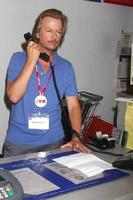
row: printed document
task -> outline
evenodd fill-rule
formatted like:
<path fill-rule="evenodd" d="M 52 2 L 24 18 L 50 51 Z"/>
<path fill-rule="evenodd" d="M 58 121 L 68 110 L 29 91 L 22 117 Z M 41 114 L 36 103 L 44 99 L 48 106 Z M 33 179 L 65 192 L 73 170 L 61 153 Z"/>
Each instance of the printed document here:
<path fill-rule="evenodd" d="M 35 195 L 51 191 L 59 189 L 59 187 L 54 184 L 38 174 L 29 168 L 26 167 L 26 168 L 19 169 L 10 171 L 20 182 L 22 184 L 24 191 L 25 194 L 28 194 Z"/>
<path fill-rule="evenodd" d="M 52 160 L 56 161 L 56 162 L 73 169 L 76 169 L 87 175 L 89 177 L 90 177 L 94 176 L 106 170 L 113 169 L 112 164 L 109 163 L 104 161 L 96 156 L 92 154 L 79 153 L 71 155 L 67 156 L 63 156 Z"/>

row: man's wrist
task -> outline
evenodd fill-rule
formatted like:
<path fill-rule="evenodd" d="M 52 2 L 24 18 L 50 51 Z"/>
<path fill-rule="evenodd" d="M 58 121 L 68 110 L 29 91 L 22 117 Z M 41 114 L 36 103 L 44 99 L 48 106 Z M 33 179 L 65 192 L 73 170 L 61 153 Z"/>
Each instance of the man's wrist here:
<path fill-rule="evenodd" d="M 83 139 L 83 137 L 82 133 L 80 133 L 75 130 L 73 130 L 72 134 L 72 138 L 77 137 L 81 142 Z"/>

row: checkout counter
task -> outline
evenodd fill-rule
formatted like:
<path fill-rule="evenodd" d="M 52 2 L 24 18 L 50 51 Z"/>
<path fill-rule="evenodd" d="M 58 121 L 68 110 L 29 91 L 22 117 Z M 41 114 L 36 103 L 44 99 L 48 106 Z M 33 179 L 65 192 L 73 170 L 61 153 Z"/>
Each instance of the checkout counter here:
<path fill-rule="evenodd" d="M 70 200 L 75 200 L 73 199 L 80 200 L 82 197 L 82 200 L 89 200 L 87 199 L 94 200 L 132 200 L 133 198 L 133 171 L 125 170 L 120 170 L 125 173 L 126 171 L 129 175 L 121 177 L 115 180 L 105 182 L 101 184 L 97 184 L 87 187 L 79 187 L 72 191 L 67 190 L 65 191 L 67 192 L 58 194 L 56 192 L 55 194 L 52 198 L 46 198 L 46 196 L 38 196 L 37 198 L 36 193 L 34 199 L 40 200 L 44 199 L 61 200 L 69 199 Z M 11 170 L 15 169 L 16 165 L 18 165 L 20 169 L 23 169 L 23 166 L 26 170 L 28 167 L 28 163 L 30 162 L 34 168 L 34 172 L 35 170 L 37 173 L 38 167 L 39 167 L 41 162 L 41 159 L 43 156 L 44 162 L 52 158 L 57 157 L 61 154 L 66 155 L 68 154 L 73 150 L 69 149 L 67 150 L 58 150 L 43 152 L 36 153 L 32 154 L 20 155 L 20 156 L 4 158 L 0 159 L 0 167 L 5 166 L 6 168 Z M 58 184 L 57 185 L 62 184 L 62 186 L 67 188 L 69 183 L 69 181 L 65 183 L 63 183 L 67 186 L 63 186 L 63 185 L 62 179 L 58 178 L 58 176 L 55 176 L 51 171 L 48 175 L 46 168 L 49 166 L 46 166 L 48 164 L 42 164 L 40 169 L 42 174 L 46 175 L 46 177 L 51 176 L 51 180 L 54 179 L 53 181 Z M 115 156 L 102 153 L 91 153 L 94 154 L 101 159 L 107 161 L 107 162 L 112 163 L 116 158 Z M 109 150 L 103 150 L 106 151 L 111 151 L 116 154 L 120 153 L 124 153 L 125 150 L 123 149 L 118 145 L 114 148 Z M 32 182 L 34 182 L 34 186 L 39 187 L 36 184 L 34 173 L 32 177 Z M 24 200 L 29 200 L 33 199 L 31 197 L 27 198 L 25 196 Z M 28 171 L 24 172 L 25 179 L 27 175 L 28 177 Z M 53 187 L 56 191 L 56 183 L 55 185 L 52 185 L 49 187 Z M 32 189 L 33 193 L 35 188 L 29 188 Z M 45 170 L 43 170 L 43 166 L 45 166 Z M 47 187 L 49 183 L 49 181 L 48 180 Z M 31 185 L 27 185 L 28 188 Z"/>

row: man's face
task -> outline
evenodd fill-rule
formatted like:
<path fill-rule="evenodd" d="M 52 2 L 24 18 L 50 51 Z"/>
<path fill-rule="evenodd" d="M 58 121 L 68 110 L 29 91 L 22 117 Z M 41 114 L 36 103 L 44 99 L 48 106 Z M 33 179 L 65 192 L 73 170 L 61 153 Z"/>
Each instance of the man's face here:
<path fill-rule="evenodd" d="M 62 31 L 62 23 L 60 19 L 56 19 L 51 17 L 45 17 L 42 21 L 40 30 L 39 31 L 37 34 L 37 38 L 39 38 L 39 44 L 43 51 L 44 50 L 51 50 L 49 51 L 56 49 L 59 45 L 61 37 Z"/>

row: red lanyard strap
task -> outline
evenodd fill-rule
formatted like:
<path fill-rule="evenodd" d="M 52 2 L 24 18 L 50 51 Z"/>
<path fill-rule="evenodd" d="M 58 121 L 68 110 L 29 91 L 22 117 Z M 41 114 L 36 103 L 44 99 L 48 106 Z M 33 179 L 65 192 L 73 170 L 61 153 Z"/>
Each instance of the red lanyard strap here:
<path fill-rule="evenodd" d="M 37 64 L 35 68 L 36 72 L 36 77 L 37 83 L 38 95 L 44 95 L 48 86 L 50 80 L 52 75 L 52 70 L 50 73 L 45 85 L 43 89 L 42 90 L 41 92 L 41 88 L 40 77 L 39 72 L 37 66 Z"/>

